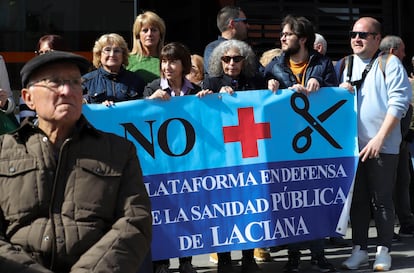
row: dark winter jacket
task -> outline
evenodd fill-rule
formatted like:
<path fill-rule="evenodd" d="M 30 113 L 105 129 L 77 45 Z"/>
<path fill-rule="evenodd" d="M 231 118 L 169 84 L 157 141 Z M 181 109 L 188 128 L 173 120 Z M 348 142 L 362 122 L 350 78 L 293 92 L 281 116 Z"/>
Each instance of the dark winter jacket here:
<path fill-rule="evenodd" d="M 338 86 L 338 81 L 334 69 L 332 62 L 328 57 L 322 55 L 315 51 L 311 51 L 310 54 L 309 64 L 306 70 L 305 75 L 305 86 L 310 78 L 314 78 L 319 81 L 320 87 L 329 87 Z M 280 89 L 284 89 L 292 86 L 298 83 L 294 75 L 286 63 L 289 61 L 289 57 L 284 52 L 283 54 L 274 58 L 265 68 L 264 72 L 266 80 L 272 79 L 276 79 L 280 84 Z"/>
<path fill-rule="evenodd" d="M 218 93 L 223 86 L 228 86 L 232 87 L 234 91 L 255 90 L 264 89 L 265 87 L 264 81 L 262 77 L 258 74 L 254 77 L 248 79 L 248 78 L 241 76 L 238 80 L 233 79 L 229 76 L 224 74 L 218 77 L 212 77 L 208 76 L 204 79 L 203 84 L 203 89 L 209 89 L 216 93 Z"/>
<path fill-rule="evenodd" d="M 0 136 L 0 272 L 14 273 L 21 272 L 41 273 L 46 272 L 79 272 L 136 273 L 150 247 L 152 232 L 151 210 L 150 201 L 143 183 L 141 171 L 134 144 L 118 136 L 95 129 L 82 116 L 72 136 L 65 140 L 57 155 L 46 135 L 38 127 L 26 122 L 14 133 Z"/>

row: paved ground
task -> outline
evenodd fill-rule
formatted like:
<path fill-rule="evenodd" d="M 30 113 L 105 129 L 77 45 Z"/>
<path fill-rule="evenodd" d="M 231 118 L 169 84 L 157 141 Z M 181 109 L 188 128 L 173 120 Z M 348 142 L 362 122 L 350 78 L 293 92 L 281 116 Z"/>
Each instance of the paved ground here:
<path fill-rule="evenodd" d="M 394 243 L 392 252 L 391 254 L 393 259 L 392 268 L 389 272 L 402 273 L 414 273 L 414 238 L 402 238 L 401 242 Z M 330 245 L 328 240 L 326 244 L 326 255 L 330 262 L 336 266 L 339 272 L 347 272 L 351 273 L 362 272 L 372 272 L 372 265 L 374 261 L 376 249 L 375 243 L 376 231 L 372 226 L 370 229 L 370 243 L 369 247 L 370 265 L 369 267 L 365 267 L 358 270 L 342 270 L 340 267 L 341 263 L 351 254 L 351 247 L 346 247 L 340 248 Z M 275 252 L 271 252 L 272 262 L 263 263 L 259 263 L 260 268 L 263 270 L 263 273 L 283 273 L 283 267 L 287 260 L 287 251 L 285 250 Z M 197 268 L 198 273 L 216 273 L 216 267 L 213 263 L 209 262 L 209 254 L 194 256 L 193 259 L 193 263 Z M 320 272 L 311 269 L 309 261 L 310 260 L 309 251 L 302 251 L 303 255 L 301 265 L 301 269 L 300 273 Z M 234 251 L 232 254 L 233 261 L 235 262 L 237 269 L 241 256 L 241 251 Z M 178 272 L 178 259 L 171 259 L 171 268 L 173 272 Z M 345 238 L 350 244 L 350 228 Z M 398 232 L 398 227 L 396 227 L 396 231 Z"/>

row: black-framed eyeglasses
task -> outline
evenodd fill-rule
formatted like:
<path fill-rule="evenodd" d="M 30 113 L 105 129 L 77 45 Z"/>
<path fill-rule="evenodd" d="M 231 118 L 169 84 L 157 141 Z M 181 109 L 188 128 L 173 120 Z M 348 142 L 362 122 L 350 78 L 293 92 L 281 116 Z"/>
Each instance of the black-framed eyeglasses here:
<path fill-rule="evenodd" d="M 242 23 L 246 24 L 248 23 L 248 19 L 246 18 L 234 18 L 233 21 L 236 22 L 244 22 Z"/>
<path fill-rule="evenodd" d="M 354 31 L 350 31 L 349 34 L 352 39 L 356 38 L 357 34 L 358 35 L 360 39 L 365 39 L 370 35 L 376 36 L 379 33 L 373 32 L 362 32 Z"/>
<path fill-rule="evenodd" d="M 53 51 L 53 49 L 49 49 L 47 50 L 43 50 L 35 51 L 36 56 L 37 55 L 40 55 L 48 53 Z"/>
<path fill-rule="evenodd" d="M 75 89 L 81 89 L 81 85 L 82 81 L 81 77 L 73 79 L 67 79 L 49 78 L 45 78 L 37 80 L 30 82 L 27 84 L 27 88 L 29 88 L 32 86 L 37 86 L 46 88 L 53 92 L 58 93 L 56 92 L 61 91 L 63 86 L 68 85 L 72 88 Z M 44 82 L 44 84 L 38 84 L 42 82 Z"/>
<path fill-rule="evenodd" d="M 280 38 L 284 37 L 287 36 L 285 37 L 289 37 L 296 34 L 292 32 L 281 32 L 280 34 Z"/>
<path fill-rule="evenodd" d="M 102 53 L 104 53 L 106 55 L 110 55 L 110 54 L 112 51 L 114 55 L 119 54 L 121 54 L 123 52 L 122 49 L 117 47 L 113 48 L 109 47 L 106 47 L 102 49 Z"/>
<path fill-rule="evenodd" d="M 231 60 L 233 60 L 233 62 L 237 63 L 245 59 L 245 58 L 246 57 L 238 55 L 240 56 L 223 56 L 222 55 L 221 60 L 226 63 L 230 63 Z"/>

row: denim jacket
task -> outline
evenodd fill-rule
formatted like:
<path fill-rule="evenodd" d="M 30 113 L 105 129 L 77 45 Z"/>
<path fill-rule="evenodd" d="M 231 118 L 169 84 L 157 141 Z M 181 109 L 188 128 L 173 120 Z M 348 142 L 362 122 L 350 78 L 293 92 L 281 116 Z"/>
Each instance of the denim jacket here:
<path fill-rule="evenodd" d="M 142 98 L 144 86 L 145 86 L 144 82 L 137 74 L 127 70 L 122 66 L 118 74 L 113 74 L 108 72 L 101 67 L 84 75 L 83 76 L 82 84 L 84 91 L 84 99 L 89 103 L 101 103 L 106 100 L 110 100 L 116 102 Z"/>

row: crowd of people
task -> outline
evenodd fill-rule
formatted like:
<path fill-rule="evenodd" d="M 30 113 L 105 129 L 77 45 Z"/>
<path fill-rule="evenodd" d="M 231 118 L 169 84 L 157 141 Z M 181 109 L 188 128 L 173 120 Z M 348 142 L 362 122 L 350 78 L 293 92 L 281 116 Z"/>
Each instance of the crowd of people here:
<path fill-rule="evenodd" d="M 233 93 L 237 91 L 268 89 L 274 91 L 287 88 L 307 94 L 318 91 L 322 87 L 342 87 L 357 95 L 359 159 L 350 213 L 350 223 L 352 227 L 352 253 L 342 264 L 342 268 L 354 270 L 368 264 L 368 228 L 373 218 L 378 234 L 375 261 L 372 266 L 373 271 L 389 271 L 392 265 L 391 253 L 393 240 L 414 235 L 414 219 L 409 188 L 412 174 L 410 146 L 414 138 L 410 130 L 412 89 L 409 76 L 401 62 L 405 55 L 405 45 L 399 36 L 381 36 L 381 24 L 372 17 L 360 17 L 349 32 L 352 54 L 334 62 L 327 55 L 327 42 L 321 34 L 315 33 L 313 24 L 305 17 L 286 16 L 281 23 L 280 48 L 270 49 L 258 57 L 246 41 L 249 24 L 245 13 L 240 7 L 226 6 L 217 13 L 217 25 L 221 35 L 205 47 L 203 56 L 195 54 L 181 42 L 165 43 L 166 24 L 156 13 L 147 11 L 137 16 L 132 28 L 133 44 L 130 51 L 124 38 L 116 33 L 105 34 L 98 38 L 92 48 L 93 56 L 92 64 L 82 57 L 72 53 L 60 35 L 47 35 L 40 38 L 33 58 L 21 69 L 22 87 L 19 104 L 20 126 L 17 130 L 0 136 L 1 161 L 8 165 L 0 175 L 0 267 L 8 272 L 109 272 L 136 273 L 150 251 L 151 237 L 151 205 L 143 183 L 141 170 L 134 145 L 123 138 L 94 129 L 81 113 L 82 103 L 100 103 L 110 107 L 119 102 L 138 99 L 168 100 L 173 96 L 195 95 L 201 97 L 214 93 Z M 337 272 L 325 256 L 324 238 L 288 245 L 288 261 L 284 268 L 285 273 L 300 272 L 301 249 L 310 249 L 312 266 L 321 272 Z M 256 261 L 266 261 L 271 258 L 266 249 L 248 249 L 242 251 L 241 273 L 257 273 L 262 271 Z M 15 103 L 3 61 L 0 57 L 0 110 L 8 114 L 14 111 Z M 230 252 L 211 254 L 219 273 L 235 272 Z M 179 273 L 197 273 L 191 257 L 180 257 Z M 170 273 L 169 260 L 152 261 L 153 273 Z M 393 232 L 397 218 L 400 225 L 399 235 Z"/>

